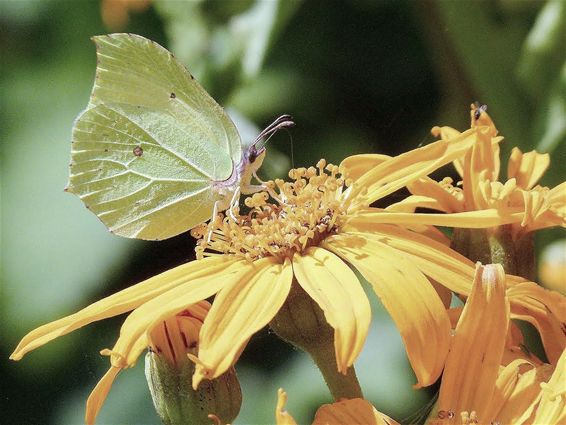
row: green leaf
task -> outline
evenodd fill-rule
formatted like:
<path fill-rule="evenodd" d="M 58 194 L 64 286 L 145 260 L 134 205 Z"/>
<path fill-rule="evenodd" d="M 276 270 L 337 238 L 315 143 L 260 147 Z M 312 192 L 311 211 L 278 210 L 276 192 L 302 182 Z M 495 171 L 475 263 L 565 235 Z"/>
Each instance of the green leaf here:
<path fill-rule="evenodd" d="M 523 87 L 535 100 L 540 101 L 548 95 L 548 91 L 555 80 L 566 60 L 566 50 L 564 46 L 566 35 L 566 2 L 559 0 L 554 0 L 546 3 L 538 15 L 536 21 L 523 46 L 517 69 L 517 75 Z"/>

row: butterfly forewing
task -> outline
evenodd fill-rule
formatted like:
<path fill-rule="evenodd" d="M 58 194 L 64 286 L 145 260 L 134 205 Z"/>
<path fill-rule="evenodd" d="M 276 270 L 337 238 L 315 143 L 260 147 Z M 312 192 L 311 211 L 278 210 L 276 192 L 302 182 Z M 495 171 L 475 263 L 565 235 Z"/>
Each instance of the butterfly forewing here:
<path fill-rule="evenodd" d="M 215 158 L 219 156 L 227 156 L 237 164 L 241 158 L 241 144 L 237 129 L 224 111 L 194 79 L 184 66 L 175 59 L 171 53 L 151 40 L 132 34 L 112 34 L 104 36 L 93 37 L 97 50 L 97 66 L 95 82 L 91 97 L 91 104 L 126 104 L 150 108 L 168 114 L 191 127 L 200 129 L 200 135 L 207 135 L 207 143 L 217 148 Z M 226 178 L 224 164 L 219 165 L 218 181 Z"/>
<path fill-rule="evenodd" d="M 97 48 L 97 67 L 95 84 L 88 107 L 79 117 L 74 125 L 70 177 L 68 190 L 78 195 L 90 210 L 96 214 L 111 231 L 122 236 L 144 239 L 164 239 L 181 233 L 210 218 L 216 201 L 222 198 L 213 183 L 229 178 L 241 155 L 241 143 L 236 128 L 223 110 L 196 82 L 185 68 L 164 48 L 142 37 L 128 34 L 114 34 L 94 38 Z"/>

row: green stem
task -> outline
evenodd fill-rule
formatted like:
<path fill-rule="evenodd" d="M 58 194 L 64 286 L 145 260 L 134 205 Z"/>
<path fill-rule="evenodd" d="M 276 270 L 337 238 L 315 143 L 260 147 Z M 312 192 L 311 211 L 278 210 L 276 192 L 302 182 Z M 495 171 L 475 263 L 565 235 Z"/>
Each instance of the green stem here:
<path fill-rule="evenodd" d="M 362 392 L 354 367 L 348 368 L 346 375 L 338 372 L 337 367 L 334 348 L 331 344 L 322 344 L 316 347 L 311 347 L 308 351 L 321 372 L 326 383 L 334 399 L 338 400 L 342 398 L 363 398 Z"/>
<path fill-rule="evenodd" d="M 334 347 L 334 330 L 325 320 L 324 313 L 295 280 L 289 295 L 285 303 L 276 316 L 270 323 L 270 327 L 278 336 L 306 352 L 310 355 L 320 370 L 327 385 L 334 399 L 338 400 L 342 398 L 363 398 L 362 391 L 356 376 L 354 367 L 350 367 L 345 375 L 338 372 Z"/>

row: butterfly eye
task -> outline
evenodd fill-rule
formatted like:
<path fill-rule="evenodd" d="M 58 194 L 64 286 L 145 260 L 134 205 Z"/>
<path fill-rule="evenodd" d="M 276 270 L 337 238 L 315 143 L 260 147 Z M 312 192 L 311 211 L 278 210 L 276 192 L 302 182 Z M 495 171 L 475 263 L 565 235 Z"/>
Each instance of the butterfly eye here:
<path fill-rule="evenodd" d="M 255 147 L 251 147 L 249 151 L 248 157 L 249 163 L 254 163 L 257 158 L 258 155 L 256 150 Z"/>

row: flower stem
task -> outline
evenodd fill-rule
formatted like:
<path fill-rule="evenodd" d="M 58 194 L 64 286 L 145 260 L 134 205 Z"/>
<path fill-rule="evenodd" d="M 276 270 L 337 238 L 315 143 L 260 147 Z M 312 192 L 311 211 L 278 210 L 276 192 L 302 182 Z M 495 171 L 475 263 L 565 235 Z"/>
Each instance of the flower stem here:
<path fill-rule="evenodd" d="M 325 320 L 324 313 L 295 280 L 289 295 L 285 303 L 278 313 L 270 323 L 271 329 L 281 338 L 310 354 L 315 363 L 319 368 L 332 395 L 337 400 L 344 398 L 363 398 L 362 392 L 353 366 L 349 368 L 345 375 L 338 372 L 334 346 L 334 330 Z"/>

